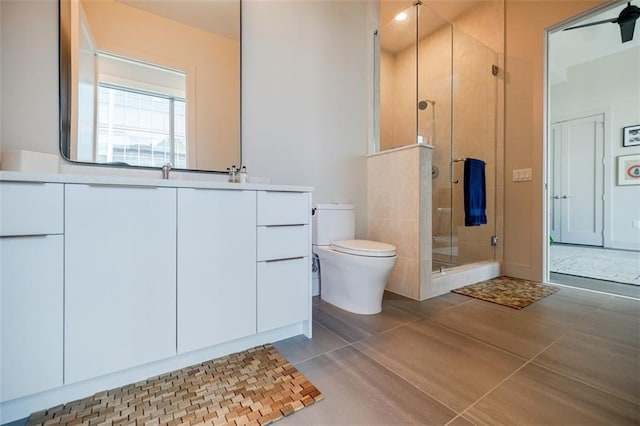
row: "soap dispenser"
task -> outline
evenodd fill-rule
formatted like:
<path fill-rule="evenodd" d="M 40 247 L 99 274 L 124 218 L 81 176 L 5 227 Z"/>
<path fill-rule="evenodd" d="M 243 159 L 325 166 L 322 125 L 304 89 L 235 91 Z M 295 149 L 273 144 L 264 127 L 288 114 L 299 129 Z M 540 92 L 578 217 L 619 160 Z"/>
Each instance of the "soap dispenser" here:
<path fill-rule="evenodd" d="M 231 168 L 227 168 L 228 173 L 229 171 L 229 175 L 228 182 L 231 183 L 238 183 L 239 181 L 239 179 L 236 166 L 234 164 Z"/>
<path fill-rule="evenodd" d="M 247 171 L 246 166 L 242 166 L 239 176 L 239 182 L 242 183 L 248 183 L 248 179 L 249 180 Z"/>

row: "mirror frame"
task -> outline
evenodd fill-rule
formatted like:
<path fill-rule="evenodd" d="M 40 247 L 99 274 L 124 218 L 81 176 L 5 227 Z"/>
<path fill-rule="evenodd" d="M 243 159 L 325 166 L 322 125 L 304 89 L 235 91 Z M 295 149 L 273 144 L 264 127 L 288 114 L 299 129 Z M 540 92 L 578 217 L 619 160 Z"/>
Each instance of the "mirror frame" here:
<path fill-rule="evenodd" d="M 71 7 L 70 0 L 58 0 L 58 8 L 59 38 L 58 37 L 59 58 L 59 154 L 64 160 L 73 164 L 104 167 L 129 168 L 135 169 L 158 170 L 159 167 L 122 164 L 113 164 L 70 160 L 71 138 L 71 113 L 72 109 L 71 100 L 71 84 Z M 242 56 L 242 0 L 238 0 L 239 6 L 239 89 L 238 93 L 239 101 L 238 119 L 239 123 L 238 136 L 239 134 L 238 146 L 239 150 L 238 165 L 242 167 Z M 229 171 L 221 170 L 213 170 L 182 168 L 176 168 L 175 171 L 225 174 Z"/>

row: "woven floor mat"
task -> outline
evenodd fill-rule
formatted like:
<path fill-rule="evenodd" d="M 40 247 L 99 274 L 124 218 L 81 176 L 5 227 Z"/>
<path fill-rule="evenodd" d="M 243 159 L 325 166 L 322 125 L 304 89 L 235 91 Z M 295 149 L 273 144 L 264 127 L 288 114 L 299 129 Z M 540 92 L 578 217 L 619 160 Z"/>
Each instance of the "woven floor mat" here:
<path fill-rule="evenodd" d="M 268 344 L 162 375 L 137 383 L 98 393 L 93 396 L 31 414 L 28 425 L 63 425 L 86 424 L 138 425 L 161 424 L 265 425 L 278 420 L 322 399 L 323 395 L 271 345 Z"/>
<path fill-rule="evenodd" d="M 503 276 L 475 284 L 452 290 L 452 292 L 517 309 L 520 309 L 545 297 L 558 291 L 558 288 L 542 284 L 543 283 Z"/>

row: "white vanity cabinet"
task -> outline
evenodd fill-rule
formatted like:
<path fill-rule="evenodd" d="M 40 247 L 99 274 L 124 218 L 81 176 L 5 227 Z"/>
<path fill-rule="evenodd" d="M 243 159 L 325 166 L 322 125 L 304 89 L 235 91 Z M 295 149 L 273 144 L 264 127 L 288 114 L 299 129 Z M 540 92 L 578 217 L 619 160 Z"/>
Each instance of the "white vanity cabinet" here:
<path fill-rule="evenodd" d="M 260 191 L 257 196 L 257 256 L 258 260 L 257 279 L 257 331 L 262 332 L 308 320 L 310 316 L 310 282 L 311 266 L 310 262 L 311 250 L 310 229 L 311 201 L 309 193 L 294 192 Z"/>
<path fill-rule="evenodd" d="M 102 390 L 122 386 L 242 350 L 302 334 L 311 337 L 311 188 L 268 184 L 232 184 L 221 182 L 120 178 L 103 176 L 45 175 L 0 172 L 0 423 L 26 417 L 29 413 L 91 395 Z"/>
<path fill-rule="evenodd" d="M 0 398 L 1 402 L 61 386 L 63 381 L 63 185 L 25 182 L 0 182 Z"/>
<path fill-rule="evenodd" d="M 65 188 L 65 383 L 70 383 L 125 369 L 176 355 L 176 188 L 123 186 L 67 184 Z"/>
<path fill-rule="evenodd" d="M 177 310 L 178 348 L 179 353 L 192 351 L 257 333 L 256 332 L 256 191 L 178 188 L 178 217 L 177 284 L 178 306 Z"/>

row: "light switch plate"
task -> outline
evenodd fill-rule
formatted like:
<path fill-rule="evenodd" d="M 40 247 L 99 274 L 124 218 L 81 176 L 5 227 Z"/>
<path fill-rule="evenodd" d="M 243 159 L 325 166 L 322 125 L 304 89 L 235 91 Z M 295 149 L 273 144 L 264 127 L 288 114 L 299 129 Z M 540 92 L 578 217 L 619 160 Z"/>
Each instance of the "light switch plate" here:
<path fill-rule="evenodd" d="M 512 182 L 531 181 L 532 179 L 532 171 L 531 167 L 526 169 L 514 169 L 512 172 Z"/>

